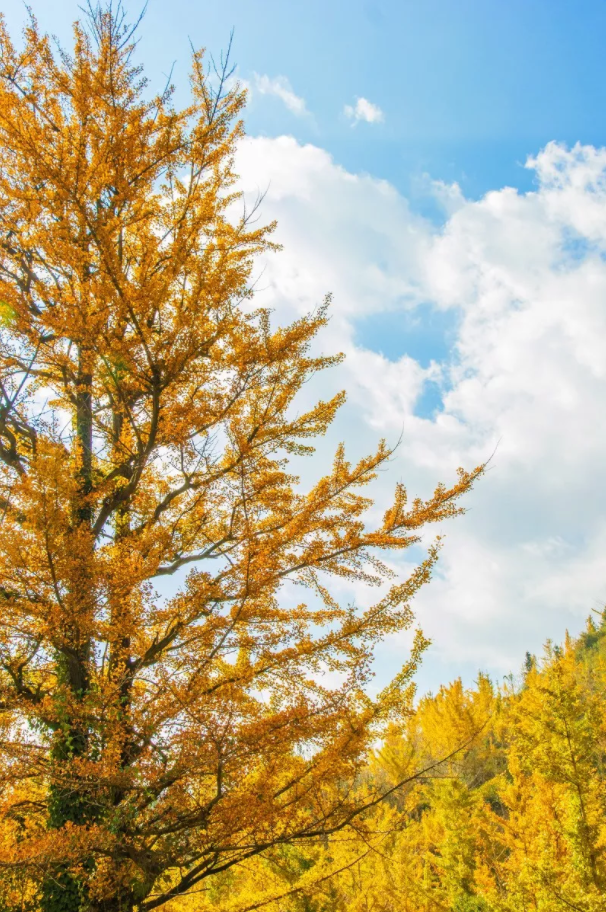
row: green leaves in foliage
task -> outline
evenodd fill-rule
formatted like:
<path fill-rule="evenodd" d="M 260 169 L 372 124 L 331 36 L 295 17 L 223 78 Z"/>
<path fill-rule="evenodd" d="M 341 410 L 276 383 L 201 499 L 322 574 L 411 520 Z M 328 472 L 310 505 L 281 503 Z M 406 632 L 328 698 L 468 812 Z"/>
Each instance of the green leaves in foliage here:
<path fill-rule="evenodd" d="M 16 320 L 16 313 L 13 307 L 7 302 L 3 300 L 0 300 L 0 327 L 4 327 L 7 328 L 13 326 Z"/>
<path fill-rule="evenodd" d="M 60 870 L 45 878 L 42 889 L 42 908 L 47 912 L 79 912 L 84 909 L 85 905 L 81 882 L 67 870 Z"/>

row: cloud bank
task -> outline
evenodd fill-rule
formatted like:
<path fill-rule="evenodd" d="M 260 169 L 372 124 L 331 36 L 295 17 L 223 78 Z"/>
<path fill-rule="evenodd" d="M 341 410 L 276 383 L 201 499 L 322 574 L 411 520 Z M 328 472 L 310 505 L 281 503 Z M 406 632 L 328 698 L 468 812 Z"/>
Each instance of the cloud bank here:
<path fill-rule="evenodd" d="M 412 496 L 429 496 L 438 481 L 452 482 L 458 464 L 470 469 L 494 453 L 490 470 L 466 501 L 469 513 L 449 523 L 437 573 L 415 600 L 419 622 L 434 642 L 420 677 L 421 687 L 434 687 L 460 673 L 469 681 L 479 668 L 498 676 L 519 668 L 526 650 L 537 651 L 548 636 L 558 641 L 567 627 L 576 632 L 589 612 L 606 603 L 606 486 L 602 483 L 606 438 L 606 150 L 577 144 L 572 150 L 552 142 L 526 163 L 535 172 L 536 190 L 523 194 L 505 186 L 475 201 L 465 199 L 459 188 L 436 184 L 435 196 L 444 206 L 444 219 L 438 226 L 414 214 L 406 199 L 388 182 L 341 169 L 323 149 L 282 137 L 245 139 L 236 162 L 246 194 L 269 188 L 263 203 L 263 218 L 279 220 L 277 235 L 285 250 L 269 257 L 258 277 L 258 301 L 275 309 L 277 320 L 286 320 L 317 305 L 329 290 L 334 294 L 333 318 L 320 343 L 325 351 L 345 350 L 347 361 L 305 394 L 347 388 L 349 399 L 329 439 L 320 443 L 319 462 L 344 438 L 353 457 L 367 450 L 380 435 L 401 443 L 391 467 L 377 482 L 375 493 L 382 507 L 396 481 L 403 480 Z M 405 643 L 395 638 L 382 649 L 377 687 L 398 669 Z M 425 341 L 430 357 L 420 357 L 418 339 L 430 315 L 433 331 Z M 427 407 L 427 390 L 433 390 L 433 407 Z M 448 325 L 449 336 L 440 339 L 440 327 Z"/>

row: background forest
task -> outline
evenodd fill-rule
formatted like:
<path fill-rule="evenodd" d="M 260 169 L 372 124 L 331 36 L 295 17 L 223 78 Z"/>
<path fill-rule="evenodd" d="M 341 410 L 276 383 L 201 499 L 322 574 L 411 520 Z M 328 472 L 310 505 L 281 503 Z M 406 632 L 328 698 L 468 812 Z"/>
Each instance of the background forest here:
<path fill-rule="evenodd" d="M 172 904 L 174 912 L 212 909 L 235 910 L 264 908 L 292 912 L 442 912 L 525 912 L 529 910 L 580 910 L 592 912 L 606 909 L 606 612 L 597 624 L 590 618 L 585 632 L 577 639 L 568 638 L 562 647 L 547 643 L 541 659 L 528 654 L 523 672 L 499 687 L 482 674 L 473 688 L 463 689 L 460 679 L 423 698 L 405 727 L 394 726 L 357 785 L 362 791 L 373 781 L 391 785 L 421 767 L 430 772 L 394 794 L 354 826 L 321 844 L 276 849 L 266 857 L 217 879 L 210 890 Z M 438 762 L 462 744 L 468 745 L 445 762 Z"/>

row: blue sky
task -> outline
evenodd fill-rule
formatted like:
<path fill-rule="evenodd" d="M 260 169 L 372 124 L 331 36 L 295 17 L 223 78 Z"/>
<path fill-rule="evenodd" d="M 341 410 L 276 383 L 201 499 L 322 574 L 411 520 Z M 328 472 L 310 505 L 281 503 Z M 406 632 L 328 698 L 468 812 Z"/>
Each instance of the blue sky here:
<path fill-rule="evenodd" d="M 526 650 L 540 651 L 543 641 L 579 631 L 590 612 L 606 604 L 606 485 L 602 482 L 606 450 L 606 147 L 606 4 L 579 0 L 435 0 L 388 2 L 325 0 L 150 1 L 141 29 L 140 56 L 155 88 L 160 88 L 173 62 L 178 102 L 185 102 L 190 41 L 219 55 L 234 28 L 233 60 L 250 91 L 246 138 L 236 156 L 242 191 L 252 197 L 267 189 L 261 215 L 276 220 L 283 251 L 259 267 L 258 299 L 284 321 L 314 307 L 329 290 L 334 295 L 333 318 L 321 341 L 324 351 L 346 351 L 346 363 L 303 392 L 304 398 L 347 388 L 349 400 L 302 481 L 315 477 L 342 438 L 354 457 L 369 449 L 380 436 L 401 443 L 396 457 L 374 488 L 383 510 L 396 481 L 404 481 L 412 496 L 430 496 L 438 481 L 453 482 L 457 465 L 472 468 L 495 452 L 490 471 L 468 498 L 469 512 L 439 531 L 447 534 L 435 578 L 415 599 L 419 622 L 433 642 L 418 678 L 421 691 L 460 676 L 469 683 L 481 668 L 497 679 L 521 666 Z M 69 24 L 79 11 L 74 0 L 31 0 L 41 25 L 69 45 Z M 377 686 L 385 685 L 405 656 L 409 637 L 389 639 L 378 652 Z M 22 3 L 4 0 L 3 9 L 13 34 L 25 20 Z M 394 570 L 405 575 L 422 551 L 394 561 Z M 354 587 L 339 594 L 362 603 L 369 595 Z"/>
<path fill-rule="evenodd" d="M 319 143 L 351 172 L 366 171 L 389 180 L 406 194 L 425 171 L 435 179 L 458 181 L 467 197 L 477 197 L 492 188 L 506 184 L 526 189 L 533 179 L 522 167 L 526 157 L 551 140 L 603 144 L 606 126 L 606 59 L 603 50 L 606 27 L 606 5 L 596 0 L 403 0 L 179 0 L 150 0 L 141 35 L 141 53 L 151 75 L 159 80 L 175 61 L 175 80 L 183 87 L 188 59 L 188 38 L 216 54 L 226 47 L 231 29 L 235 29 L 234 58 L 243 77 L 256 73 L 287 76 L 296 94 L 306 99 L 310 118 L 287 117 L 278 102 L 251 106 L 247 119 L 250 132 L 273 135 L 286 129 L 301 140 Z M 76 0 L 37 0 L 32 6 L 42 25 L 65 38 L 78 11 Z M 368 98 L 386 113 L 380 128 L 351 131 L 341 109 L 356 96 Z M 2 7 L 12 28 L 24 21 L 22 0 L 4 0 Z M 127 5 L 133 13 L 141 8 L 135 0 Z"/>

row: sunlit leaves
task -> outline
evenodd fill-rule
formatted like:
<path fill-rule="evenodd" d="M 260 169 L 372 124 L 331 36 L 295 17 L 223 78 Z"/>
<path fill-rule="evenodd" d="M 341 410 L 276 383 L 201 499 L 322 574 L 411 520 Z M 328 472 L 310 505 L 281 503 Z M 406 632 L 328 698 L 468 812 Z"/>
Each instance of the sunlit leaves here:
<path fill-rule="evenodd" d="M 401 485 L 378 528 L 369 526 L 370 484 L 393 453 L 385 442 L 354 465 L 341 445 L 322 478 L 305 491 L 289 469 L 289 456 L 312 454 L 314 439 L 328 431 L 345 394 L 297 410 L 296 396 L 311 376 L 339 362 L 340 355 L 319 356 L 311 346 L 328 319 L 328 301 L 289 326 L 277 328 L 251 298 L 256 255 L 272 250 L 271 232 L 243 209 L 232 165 L 245 95 L 232 85 L 227 67 L 209 76 L 201 52 L 193 56 L 191 105 L 175 109 L 171 90 L 150 99 L 133 60 L 134 46 L 118 3 L 75 25 L 73 56 L 56 54 L 33 20 L 18 51 L 0 24 L 0 318 L 2 335 L 0 405 L 0 706 L 7 724 L 0 746 L 0 778 L 9 825 L 0 844 L 0 866 L 41 890 L 47 912 L 73 891 L 96 907 L 150 910 L 267 849 L 334 833 L 383 796 L 379 791 L 361 798 L 353 787 L 376 738 L 391 720 L 408 715 L 413 692 L 411 680 L 426 642 L 419 633 L 411 655 L 393 684 L 374 700 L 368 690 L 374 645 L 383 637 L 413 625 L 411 598 L 429 578 L 437 555 L 435 547 L 409 580 L 397 581 L 380 556 L 412 545 L 425 525 L 459 513 L 457 502 L 483 470 L 482 466 L 409 506 Z M 369 608 L 341 599 L 337 585 L 382 587 Z"/>

